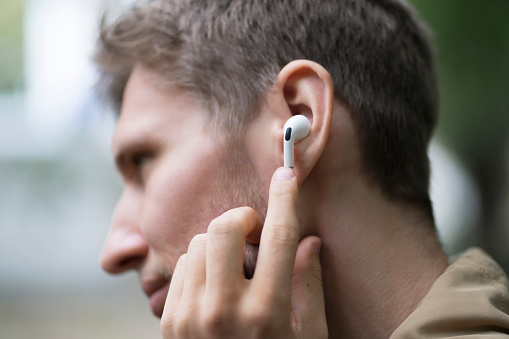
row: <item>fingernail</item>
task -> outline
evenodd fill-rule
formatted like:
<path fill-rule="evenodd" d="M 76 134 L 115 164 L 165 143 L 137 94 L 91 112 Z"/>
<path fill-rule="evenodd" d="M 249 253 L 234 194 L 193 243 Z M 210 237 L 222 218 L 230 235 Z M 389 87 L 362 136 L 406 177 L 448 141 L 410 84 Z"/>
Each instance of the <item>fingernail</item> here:
<path fill-rule="evenodd" d="M 275 179 L 280 180 L 287 180 L 292 179 L 295 175 L 294 171 L 290 168 L 286 167 L 282 167 L 278 169 L 275 174 Z"/>

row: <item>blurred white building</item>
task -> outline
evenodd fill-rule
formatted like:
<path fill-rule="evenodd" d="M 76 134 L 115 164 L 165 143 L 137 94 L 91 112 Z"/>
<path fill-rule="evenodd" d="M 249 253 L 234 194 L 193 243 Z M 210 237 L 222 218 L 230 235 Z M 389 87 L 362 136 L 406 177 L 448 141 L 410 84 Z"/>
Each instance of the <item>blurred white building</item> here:
<path fill-rule="evenodd" d="M 23 30 L 24 34 L 24 86 L 14 92 L 0 93 L 0 338 L 156 338 L 160 337 L 158 321 L 151 316 L 148 302 L 140 290 L 136 275 L 132 274 L 122 279 L 112 279 L 99 268 L 99 257 L 103 241 L 108 231 L 110 215 L 120 191 L 120 182 L 114 171 L 109 152 L 114 123 L 112 115 L 99 105 L 93 89 L 97 74 L 91 61 L 96 42 L 101 11 L 108 6 L 118 9 L 127 5 L 128 1 L 72 0 L 15 0 L 24 6 Z M 0 2 L 0 12 L 8 3 Z M 2 35 L 0 31 L 0 53 L 2 49 Z"/>

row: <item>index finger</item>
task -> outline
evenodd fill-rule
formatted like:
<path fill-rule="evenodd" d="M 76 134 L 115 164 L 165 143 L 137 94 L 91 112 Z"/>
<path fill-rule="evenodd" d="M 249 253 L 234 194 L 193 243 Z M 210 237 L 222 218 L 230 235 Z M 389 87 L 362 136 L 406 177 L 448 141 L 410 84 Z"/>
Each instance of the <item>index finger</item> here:
<path fill-rule="evenodd" d="M 291 168 L 281 167 L 275 173 L 271 182 L 267 215 L 262 232 L 256 268 L 252 284 L 265 294 L 269 293 L 272 297 L 276 294 L 285 296 L 289 303 L 291 288 L 291 282 L 296 252 L 299 240 L 299 227 L 297 215 L 297 208 L 298 186 L 295 174 Z M 279 302 L 284 301 L 279 298 Z"/>

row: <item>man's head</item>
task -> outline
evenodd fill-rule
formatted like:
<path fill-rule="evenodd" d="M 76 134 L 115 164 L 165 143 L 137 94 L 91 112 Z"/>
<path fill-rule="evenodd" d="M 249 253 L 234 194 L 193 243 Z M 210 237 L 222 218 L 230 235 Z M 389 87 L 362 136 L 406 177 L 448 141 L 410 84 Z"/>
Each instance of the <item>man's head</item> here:
<path fill-rule="evenodd" d="M 339 188 L 332 183 L 338 178 L 353 178 L 342 169 L 353 169 L 353 175 L 379 188 L 389 200 L 404 201 L 433 218 L 428 193 L 429 169 L 427 147 L 435 121 L 436 107 L 435 86 L 431 54 L 423 29 L 407 6 L 399 1 L 244 1 L 201 1 L 157 0 L 133 10 L 113 25 L 103 27 L 101 36 L 102 46 L 97 59 L 110 95 L 121 112 L 113 144 L 118 166 L 124 178 L 125 188 L 116 210 L 111 231 L 103 255 L 103 268 L 115 273 L 134 268 L 140 270 L 145 292 L 152 297 L 154 313 L 162 312 L 163 299 L 158 292 L 193 235 L 204 232 L 212 218 L 229 209 L 244 205 L 253 207 L 263 218 L 267 204 L 268 182 L 272 173 L 283 161 L 283 123 L 294 114 L 303 114 L 312 122 L 311 134 L 297 146 L 295 170 L 300 183 L 313 174 L 327 179 L 315 191 L 329 192 Z M 253 270 L 256 250 L 247 251 L 246 270 Z M 307 185 L 299 197 L 312 201 Z M 356 159 L 360 156 L 359 165 L 342 164 Z M 313 232 L 304 226 L 300 232 Z"/>
<path fill-rule="evenodd" d="M 431 52 L 426 39 L 426 31 L 416 19 L 412 9 L 400 0 L 291 1 L 227 1 L 157 0 L 135 9 L 115 24 L 102 28 L 102 48 L 97 58 L 109 88 L 111 97 L 119 108 L 126 82 L 135 63 L 140 62 L 162 75 L 167 83 L 178 87 L 191 94 L 213 117 L 217 128 L 222 128 L 234 137 L 239 135 L 243 124 L 255 118 L 280 70 L 292 60 L 305 59 L 314 61 L 323 66 L 333 78 L 335 98 L 345 103 L 351 111 L 361 144 L 366 177 L 379 184 L 388 197 L 410 201 L 432 212 L 428 196 L 429 168 L 427 154 L 427 147 L 436 119 L 436 91 Z"/>

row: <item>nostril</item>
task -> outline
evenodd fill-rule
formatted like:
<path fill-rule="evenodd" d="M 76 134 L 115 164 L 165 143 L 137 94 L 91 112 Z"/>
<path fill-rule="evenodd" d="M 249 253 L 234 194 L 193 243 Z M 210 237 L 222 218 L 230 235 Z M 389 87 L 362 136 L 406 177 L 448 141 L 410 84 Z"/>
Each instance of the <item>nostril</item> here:
<path fill-rule="evenodd" d="M 135 269 L 139 267 L 143 260 L 143 257 L 139 257 L 133 258 L 129 258 L 122 260 L 118 263 L 118 268 L 121 273 L 130 269 Z"/>
<path fill-rule="evenodd" d="M 148 245 L 144 237 L 138 233 L 109 234 L 109 235 L 104 247 L 102 257 L 102 266 L 105 271 L 114 274 L 122 273 L 131 269 L 137 269 L 145 259 L 148 252 Z"/>

